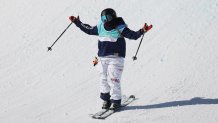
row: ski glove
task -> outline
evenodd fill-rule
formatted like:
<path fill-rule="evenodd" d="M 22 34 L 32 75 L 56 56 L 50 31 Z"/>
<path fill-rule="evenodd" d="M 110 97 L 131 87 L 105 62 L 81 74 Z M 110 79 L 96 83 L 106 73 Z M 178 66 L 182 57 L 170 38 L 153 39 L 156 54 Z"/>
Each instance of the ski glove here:
<path fill-rule="evenodd" d="M 93 65 L 96 66 L 98 63 L 98 58 L 96 56 L 93 61 Z"/>
<path fill-rule="evenodd" d="M 72 22 L 76 22 L 74 21 L 79 20 L 79 15 L 77 18 L 74 16 L 70 16 L 69 18 Z"/>
<path fill-rule="evenodd" d="M 148 26 L 146 22 L 143 27 L 140 31 L 143 33 L 148 32 L 153 26 L 152 25 Z"/>

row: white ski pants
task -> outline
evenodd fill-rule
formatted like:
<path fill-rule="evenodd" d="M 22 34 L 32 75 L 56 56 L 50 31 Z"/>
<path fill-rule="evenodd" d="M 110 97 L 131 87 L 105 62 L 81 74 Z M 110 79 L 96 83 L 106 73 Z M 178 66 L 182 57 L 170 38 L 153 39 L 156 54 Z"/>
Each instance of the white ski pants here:
<path fill-rule="evenodd" d="M 121 76 L 123 71 L 124 65 L 124 58 L 120 57 L 100 57 L 99 60 L 98 66 L 100 77 L 100 92 L 103 93 L 110 93 L 111 98 L 110 99 L 116 100 L 120 100 L 122 96 L 121 91 Z"/>

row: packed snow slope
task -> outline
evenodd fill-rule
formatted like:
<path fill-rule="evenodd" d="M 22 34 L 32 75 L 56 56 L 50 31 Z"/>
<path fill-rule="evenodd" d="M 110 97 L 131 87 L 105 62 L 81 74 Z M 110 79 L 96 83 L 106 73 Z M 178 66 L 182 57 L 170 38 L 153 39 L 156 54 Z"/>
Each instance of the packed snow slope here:
<path fill-rule="evenodd" d="M 129 0 L 127 1 L 119 0 L 9 0 L 0 0 L 0 123 L 87 123 L 91 122 L 122 123 L 154 123 L 218 123 L 218 118 L 218 18 L 218 0 Z M 127 44 L 127 55 L 125 61 L 125 69 L 122 78 L 122 86 L 123 94 L 128 95 L 133 94 L 137 97 L 136 101 L 127 107 L 125 111 L 119 112 L 111 116 L 105 120 L 94 120 L 88 115 L 100 110 L 102 102 L 99 98 L 99 85 L 97 67 L 93 67 L 92 62 L 93 57 L 97 55 L 97 37 L 87 35 L 82 32 L 73 24 L 64 34 L 54 46 L 52 52 L 47 52 L 47 47 L 51 45 L 70 23 L 68 17 L 71 15 L 79 15 L 82 22 L 95 26 L 100 20 L 100 15 L 101 11 L 108 7 L 114 8 L 119 16 L 123 17 L 129 28 L 136 31 L 142 27 L 144 23 L 153 24 L 154 28 L 149 32 L 145 36 L 138 54 L 138 60 L 133 62 L 132 57 L 135 53 L 140 40 L 126 40 Z"/>

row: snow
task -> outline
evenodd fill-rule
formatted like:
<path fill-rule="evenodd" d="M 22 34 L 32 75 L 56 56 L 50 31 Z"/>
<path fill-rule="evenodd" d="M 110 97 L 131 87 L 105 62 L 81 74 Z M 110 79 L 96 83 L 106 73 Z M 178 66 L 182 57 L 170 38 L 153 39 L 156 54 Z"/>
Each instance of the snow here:
<path fill-rule="evenodd" d="M 130 0 L 126 1 L 116 0 L 103 0 L 99 1 L 95 0 L 82 0 L 78 1 L 74 0 L 20 0 L 18 1 L 12 0 L 2 1 L 0 3 L 0 94 L 0 123 L 73 123 L 103 122 L 110 123 L 114 122 L 137 123 L 151 122 L 158 123 L 183 123 L 187 122 L 196 123 L 218 123 L 218 116 L 218 44 L 217 40 L 218 36 L 218 0 L 145 0 Z M 133 62 L 131 57 L 135 54 L 139 41 L 127 40 L 127 56 L 125 60 L 125 69 L 122 78 L 122 85 L 123 93 L 127 95 L 134 94 L 137 100 L 127 107 L 125 111 L 119 112 L 111 116 L 104 121 L 91 119 L 89 115 L 99 110 L 102 102 L 99 98 L 99 91 L 98 74 L 96 69 L 92 64 L 92 60 L 97 52 L 97 37 L 86 35 L 73 25 L 69 28 L 55 45 L 51 52 L 47 52 L 47 47 L 51 45 L 61 33 L 70 23 L 68 17 L 71 15 L 79 15 L 82 22 L 87 23 L 94 26 L 99 20 L 100 12 L 106 7 L 113 7 L 117 12 L 118 16 L 122 16 L 131 29 L 137 30 L 143 26 L 144 22 L 154 25 L 154 28 L 148 33 L 145 36 L 138 54 L 138 60 Z"/>

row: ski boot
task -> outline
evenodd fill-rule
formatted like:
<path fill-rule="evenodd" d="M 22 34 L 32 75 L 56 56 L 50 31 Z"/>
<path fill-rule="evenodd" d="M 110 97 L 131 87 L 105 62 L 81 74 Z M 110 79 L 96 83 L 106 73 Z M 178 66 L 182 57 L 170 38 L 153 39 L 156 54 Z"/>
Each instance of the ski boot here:
<path fill-rule="evenodd" d="M 121 108 L 121 104 L 113 103 L 112 102 L 110 109 L 111 110 L 116 111 L 120 109 Z"/>
<path fill-rule="evenodd" d="M 103 104 L 102 109 L 109 109 L 111 106 L 111 102 L 109 101 L 104 101 Z"/>

